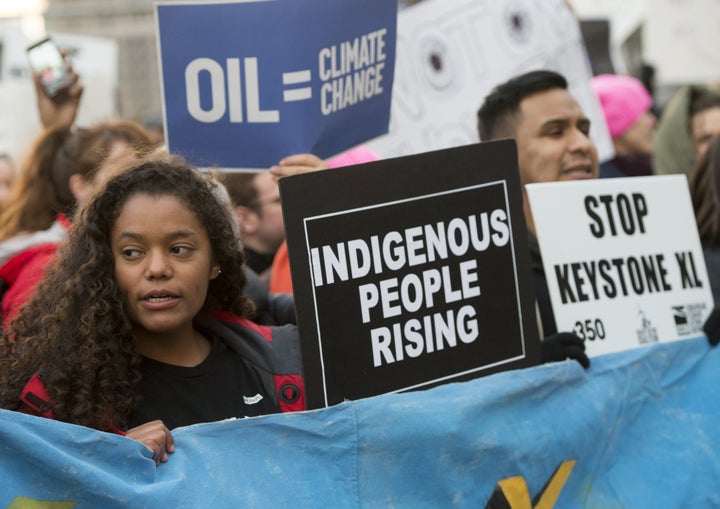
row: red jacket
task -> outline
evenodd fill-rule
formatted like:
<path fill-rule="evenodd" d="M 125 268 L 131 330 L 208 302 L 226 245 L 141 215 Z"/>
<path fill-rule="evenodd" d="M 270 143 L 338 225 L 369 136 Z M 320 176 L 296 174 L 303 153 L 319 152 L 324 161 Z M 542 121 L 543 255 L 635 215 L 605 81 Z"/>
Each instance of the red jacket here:
<path fill-rule="evenodd" d="M 0 307 L 2 315 L 2 328 L 6 331 L 10 323 L 18 314 L 23 305 L 29 301 L 33 294 L 36 287 L 43 279 L 47 265 L 55 258 L 59 243 L 47 243 L 31 247 L 10 258 L 0 269 L 0 277 L 4 290 Z"/>
<path fill-rule="evenodd" d="M 27 303 L 32 296 L 37 285 L 42 281 L 47 267 L 55 257 L 57 249 L 60 245 L 59 241 L 48 242 L 45 235 L 45 241 L 26 248 L 10 257 L 0 268 L 0 280 L 2 291 L 2 300 L 0 307 L 2 314 L 2 328 L 6 331 L 10 323 L 18 314 L 23 305 Z M 64 215 L 58 215 L 57 220 L 65 230 L 69 230 L 71 224 Z"/>

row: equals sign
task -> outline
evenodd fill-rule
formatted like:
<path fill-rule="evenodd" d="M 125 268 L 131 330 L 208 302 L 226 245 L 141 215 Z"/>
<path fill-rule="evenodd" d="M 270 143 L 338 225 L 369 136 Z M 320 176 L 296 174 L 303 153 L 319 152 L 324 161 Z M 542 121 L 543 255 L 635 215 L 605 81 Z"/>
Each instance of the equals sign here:
<path fill-rule="evenodd" d="M 292 85 L 296 85 L 311 82 L 311 70 L 304 70 L 302 71 L 282 73 L 283 86 Z M 312 88 L 308 86 L 306 87 L 289 89 L 283 91 L 283 98 L 284 102 L 289 102 L 310 99 L 312 96 Z"/>

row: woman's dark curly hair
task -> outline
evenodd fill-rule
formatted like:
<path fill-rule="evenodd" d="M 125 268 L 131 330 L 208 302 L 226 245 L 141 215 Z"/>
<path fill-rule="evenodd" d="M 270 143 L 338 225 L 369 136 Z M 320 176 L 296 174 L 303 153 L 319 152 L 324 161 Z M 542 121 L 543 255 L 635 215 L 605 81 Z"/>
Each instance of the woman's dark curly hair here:
<path fill-rule="evenodd" d="M 243 293 L 246 279 L 243 270 L 244 256 L 239 248 L 228 211 L 214 196 L 215 182 L 178 158 L 155 156 L 134 163 L 106 182 L 80 216 L 58 258 L 48 270 L 34 297 L 12 324 L 0 344 L 0 407 L 13 410 L 21 409 L 19 397 L 24 386 L 34 373 L 40 373 L 49 391 L 55 417 L 61 420 L 103 430 L 124 426 L 140 400 L 136 387 L 141 377 L 131 322 L 126 308 L 125 299 L 114 278 L 114 260 L 111 248 L 111 230 L 124 204 L 134 195 L 173 196 L 188 206 L 207 230 L 215 262 L 222 268 L 221 274 L 210 282 L 203 310 L 221 309 L 247 318 L 253 311 L 252 304 Z"/>

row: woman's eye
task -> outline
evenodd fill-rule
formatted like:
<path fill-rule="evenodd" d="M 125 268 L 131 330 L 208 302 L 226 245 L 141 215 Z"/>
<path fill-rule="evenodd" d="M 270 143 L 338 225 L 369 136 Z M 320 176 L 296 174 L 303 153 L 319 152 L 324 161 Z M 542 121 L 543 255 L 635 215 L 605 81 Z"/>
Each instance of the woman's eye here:
<path fill-rule="evenodd" d="M 188 246 L 173 246 L 170 251 L 173 254 L 181 256 L 185 256 L 189 255 L 192 251 L 192 247 Z"/>
<path fill-rule="evenodd" d="M 123 257 L 130 260 L 135 259 L 141 256 L 141 251 L 137 249 L 131 248 L 125 248 L 121 250 L 121 253 Z"/>

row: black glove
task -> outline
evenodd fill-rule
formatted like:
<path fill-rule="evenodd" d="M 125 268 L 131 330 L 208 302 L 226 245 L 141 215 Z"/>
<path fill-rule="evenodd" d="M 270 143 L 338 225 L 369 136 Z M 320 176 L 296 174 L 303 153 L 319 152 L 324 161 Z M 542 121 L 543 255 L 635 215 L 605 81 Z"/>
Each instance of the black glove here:
<path fill-rule="evenodd" d="M 572 359 L 576 360 L 586 369 L 590 366 L 590 361 L 585 352 L 585 348 L 584 341 L 574 333 L 566 332 L 561 332 L 545 337 L 540 343 L 541 362 L 544 363 L 560 361 L 567 359 Z"/>
<path fill-rule="evenodd" d="M 720 341 L 720 306 L 716 306 L 711 313 L 705 322 L 703 326 L 703 331 L 706 335 L 711 346 L 716 346 Z"/>

